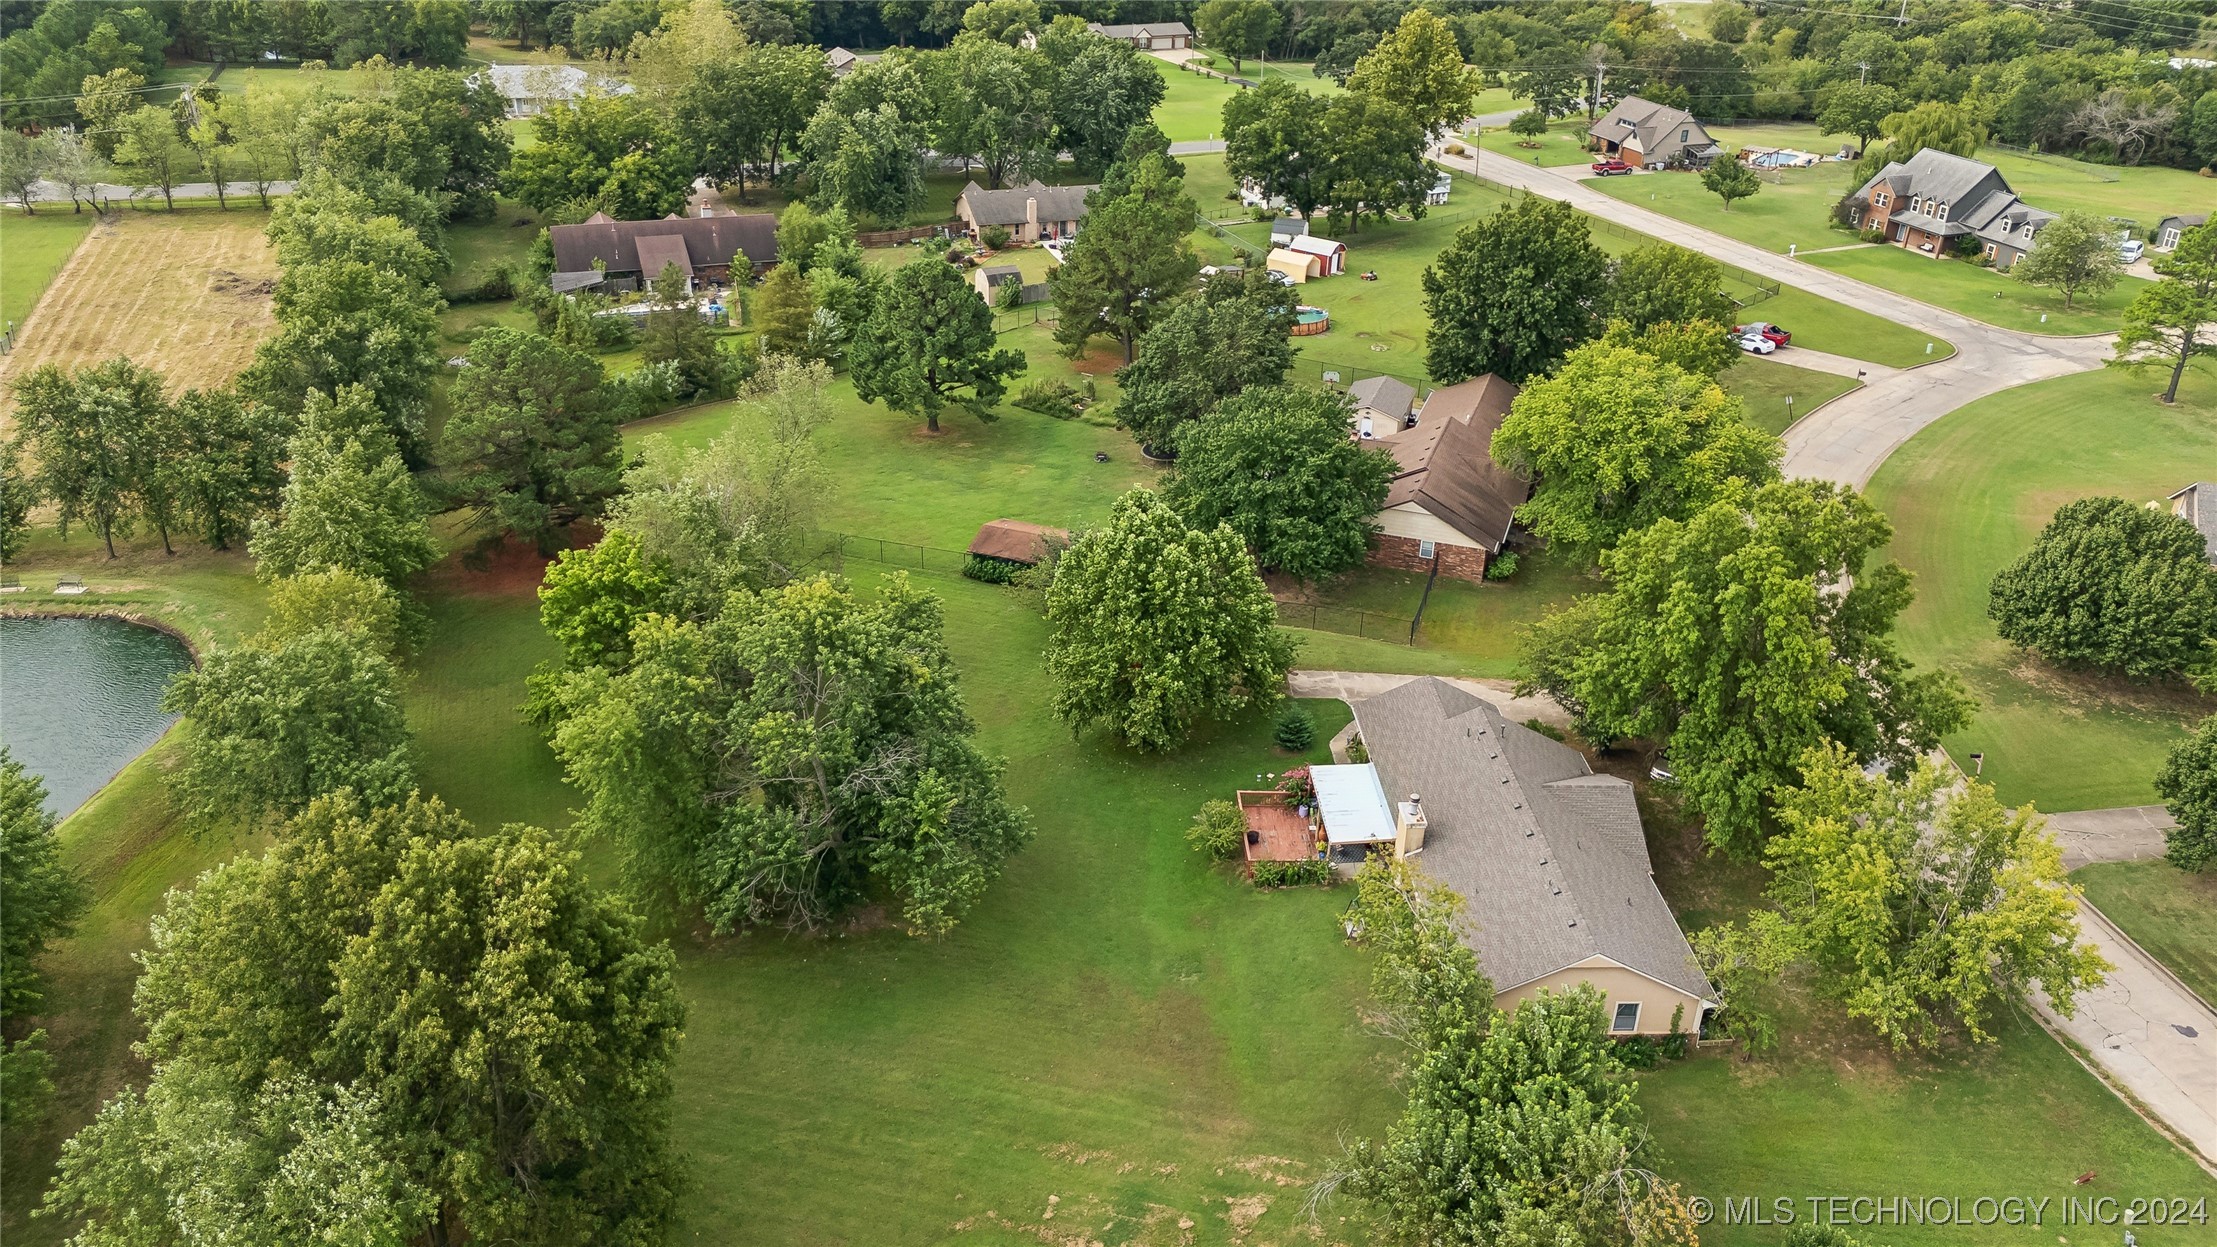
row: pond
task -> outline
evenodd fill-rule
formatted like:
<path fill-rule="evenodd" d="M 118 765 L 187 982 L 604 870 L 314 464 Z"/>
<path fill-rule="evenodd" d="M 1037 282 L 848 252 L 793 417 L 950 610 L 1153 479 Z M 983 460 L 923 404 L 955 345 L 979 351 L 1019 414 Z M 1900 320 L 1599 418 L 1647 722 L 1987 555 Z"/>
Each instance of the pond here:
<path fill-rule="evenodd" d="M 117 619 L 89 618 L 0 619 L 0 738 L 15 759 L 46 783 L 48 809 L 62 817 L 77 808 L 124 766 L 160 738 L 175 718 L 159 709 L 169 678 L 192 664 L 186 645 L 163 632 Z"/>

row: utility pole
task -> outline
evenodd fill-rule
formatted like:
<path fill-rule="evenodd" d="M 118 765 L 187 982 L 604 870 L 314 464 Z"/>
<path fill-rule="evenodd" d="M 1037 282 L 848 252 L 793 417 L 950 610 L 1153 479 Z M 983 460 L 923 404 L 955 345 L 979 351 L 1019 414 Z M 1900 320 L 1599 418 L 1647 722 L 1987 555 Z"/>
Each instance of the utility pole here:
<path fill-rule="evenodd" d="M 1858 62 L 1860 74 L 1859 75 L 1859 85 L 1867 85 L 1869 65 L 1867 61 Z"/>
<path fill-rule="evenodd" d="M 1909 0 L 1902 0 L 1901 6 L 1897 20 L 1897 25 L 1906 26 L 1906 12 Z"/>

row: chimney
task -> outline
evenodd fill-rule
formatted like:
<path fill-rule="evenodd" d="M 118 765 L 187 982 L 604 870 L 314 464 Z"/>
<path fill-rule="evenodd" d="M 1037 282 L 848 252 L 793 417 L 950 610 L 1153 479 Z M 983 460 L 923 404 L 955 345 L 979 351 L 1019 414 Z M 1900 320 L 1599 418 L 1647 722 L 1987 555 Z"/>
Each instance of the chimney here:
<path fill-rule="evenodd" d="M 1368 414 L 1359 418 L 1359 439 L 1368 440 L 1375 438 L 1372 419 Z"/>
<path fill-rule="evenodd" d="M 1411 793 L 1405 801 L 1399 803 L 1396 830 L 1396 858 L 1401 861 L 1423 850 L 1427 824 L 1419 793 Z"/>
<path fill-rule="evenodd" d="M 1026 236 L 1028 240 L 1036 240 L 1039 235 L 1039 222 L 1038 205 L 1036 197 L 1027 198 L 1026 218 L 1027 232 Z"/>

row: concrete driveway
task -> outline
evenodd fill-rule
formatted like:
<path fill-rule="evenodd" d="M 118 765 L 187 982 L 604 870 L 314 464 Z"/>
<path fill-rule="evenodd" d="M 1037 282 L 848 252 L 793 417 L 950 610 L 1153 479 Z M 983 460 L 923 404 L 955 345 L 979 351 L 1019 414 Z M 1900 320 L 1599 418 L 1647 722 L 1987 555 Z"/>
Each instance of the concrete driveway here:
<path fill-rule="evenodd" d="M 1944 341 L 1957 347 L 1952 357 L 1908 370 L 1869 369 L 1864 388 L 1835 400 L 1787 431 L 1786 474 L 1863 486 L 1887 456 L 1915 433 L 1962 405 L 2013 386 L 2098 369 L 2111 352 L 2112 338 L 2053 337 L 2007 330 L 1741 242 L 1617 199 L 1581 183 L 1584 166 L 1554 169 L 1488 158 L 1484 171 L 1486 178 L 1571 203 L 1584 212 L 1931 335 L 1936 354 Z M 1433 159 L 1451 167 L 1473 172 L 1473 160 L 1434 150 Z M 1797 350 L 1791 347 L 1776 358 L 1794 364 Z"/>

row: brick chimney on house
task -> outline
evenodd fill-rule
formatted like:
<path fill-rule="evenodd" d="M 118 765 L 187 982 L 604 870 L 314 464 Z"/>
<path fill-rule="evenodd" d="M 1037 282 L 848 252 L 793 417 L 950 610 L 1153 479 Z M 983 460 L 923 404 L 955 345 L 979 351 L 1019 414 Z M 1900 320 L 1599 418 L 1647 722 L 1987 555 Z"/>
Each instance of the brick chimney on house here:
<path fill-rule="evenodd" d="M 1027 201 L 1026 216 L 1026 241 L 1037 241 L 1040 235 L 1037 197 L 1028 197 Z"/>

